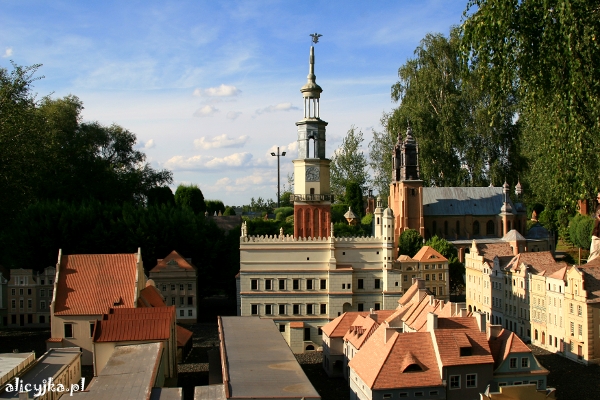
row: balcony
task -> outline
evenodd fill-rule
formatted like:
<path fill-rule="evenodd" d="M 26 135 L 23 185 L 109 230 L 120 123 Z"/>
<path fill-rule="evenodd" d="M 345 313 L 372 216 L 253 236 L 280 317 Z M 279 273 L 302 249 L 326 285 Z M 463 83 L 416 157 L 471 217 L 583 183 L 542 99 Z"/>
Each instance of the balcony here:
<path fill-rule="evenodd" d="M 332 203 L 334 202 L 334 196 L 330 194 L 294 194 L 293 197 L 293 201 L 306 202 L 328 201 Z"/>

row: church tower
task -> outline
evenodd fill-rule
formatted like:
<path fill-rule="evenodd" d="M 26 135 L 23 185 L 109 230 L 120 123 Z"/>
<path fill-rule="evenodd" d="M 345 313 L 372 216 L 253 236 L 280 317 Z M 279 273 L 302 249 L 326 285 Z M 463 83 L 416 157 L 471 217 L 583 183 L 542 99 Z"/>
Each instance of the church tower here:
<path fill-rule="evenodd" d="M 412 134 L 412 130 L 410 126 L 407 129 L 405 140 L 402 140 L 401 134 L 398 134 L 397 142 L 393 151 L 392 160 L 392 181 L 390 187 L 389 207 L 392 209 L 396 220 L 394 232 L 395 243 L 398 243 L 398 239 L 401 233 L 407 229 L 415 229 L 421 236 L 425 237 L 424 221 L 423 214 L 423 181 L 420 179 L 418 153 L 418 145 Z"/>
<path fill-rule="evenodd" d="M 298 131 L 298 158 L 294 160 L 294 237 L 330 237 L 331 205 L 333 200 L 330 189 L 330 160 L 325 157 L 326 141 L 326 130 L 327 122 L 320 119 L 320 107 L 319 102 L 322 89 L 316 82 L 316 77 L 314 73 L 314 46 L 310 46 L 309 71 L 307 82 L 300 90 L 303 96 L 304 104 L 304 118 L 296 123 Z M 315 34 L 312 41 L 317 44 L 319 35 Z"/>

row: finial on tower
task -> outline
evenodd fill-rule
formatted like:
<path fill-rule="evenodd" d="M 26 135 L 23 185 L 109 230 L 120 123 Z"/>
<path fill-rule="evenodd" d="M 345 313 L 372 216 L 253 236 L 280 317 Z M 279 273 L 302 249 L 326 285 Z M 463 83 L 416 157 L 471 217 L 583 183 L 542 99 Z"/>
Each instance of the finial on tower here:
<path fill-rule="evenodd" d="M 318 43 L 320 37 L 324 36 L 315 32 L 316 33 L 312 34 L 308 35 L 312 37 L 312 41 L 314 44 Z"/>

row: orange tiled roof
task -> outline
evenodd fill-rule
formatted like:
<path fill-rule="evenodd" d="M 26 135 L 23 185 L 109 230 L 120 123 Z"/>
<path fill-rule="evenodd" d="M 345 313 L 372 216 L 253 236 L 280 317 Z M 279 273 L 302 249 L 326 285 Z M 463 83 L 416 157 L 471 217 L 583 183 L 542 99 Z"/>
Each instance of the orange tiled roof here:
<path fill-rule="evenodd" d="M 369 317 L 364 317 L 360 315 L 356 317 L 356 318 L 349 329 L 344 336 L 344 340 L 346 340 L 352 344 L 356 349 L 360 349 L 365 342 L 372 334 L 379 325 L 376 321 Z"/>
<path fill-rule="evenodd" d="M 140 292 L 140 296 L 138 298 L 138 307 L 166 307 L 162 296 L 156 287 L 148 285 Z"/>
<path fill-rule="evenodd" d="M 290 322 L 290 328 L 302 328 L 304 327 L 304 323 L 302 322 Z"/>
<path fill-rule="evenodd" d="M 63 338 L 50 338 L 46 340 L 46 342 L 55 343 L 61 343 L 63 340 Z"/>
<path fill-rule="evenodd" d="M 177 342 L 177 346 L 180 347 L 184 347 L 192 337 L 193 333 L 185 328 L 182 327 L 178 325 L 176 327 Z"/>
<path fill-rule="evenodd" d="M 514 333 L 506 329 L 502 329 L 497 337 L 490 337 L 489 344 L 494 360 L 494 368 L 499 367 L 502 362 L 512 353 L 531 353 L 531 349 Z"/>
<path fill-rule="evenodd" d="M 56 301 L 54 311 L 55 315 L 100 315 L 106 313 L 110 307 L 133 307 L 136 288 L 137 254 L 98 254 L 94 255 L 62 255 L 57 286 Z"/>
<path fill-rule="evenodd" d="M 345 312 L 333 320 L 322 327 L 322 332 L 331 338 L 336 337 L 343 338 L 346 333 L 358 315 L 366 316 L 369 312 Z"/>
<path fill-rule="evenodd" d="M 160 318 L 175 319 L 175 306 L 166 306 L 164 307 L 149 307 L 127 308 L 111 308 L 108 313 L 104 315 L 103 320 L 127 319 L 149 319 Z"/>
<path fill-rule="evenodd" d="M 96 323 L 94 342 L 108 342 L 131 341 L 158 340 L 168 340 L 171 334 L 170 325 L 170 321 L 167 319 L 114 319 L 110 320 L 101 320 Z"/>
<path fill-rule="evenodd" d="M 375 331 L 370 339 L 349 363 L 349 365 L 371 389 L 412 388 L 438 386 L 442 385 L 432 340 L 429 333 L 416 332 L 400 334 L 396 332 L 385 342 L 385 326 L 382 325 Z M 418 371 L 405 370 L 411 365 Z"/>
<path fill-rule="evenodd" d="M 453 317 L 451 318 L 438 318 L 438 328 L 434 332 L 440 356 L 443 366 L 482 364 L 494 364 L 486 334 L 480 331 L 474 317 Z M 472 352 L 470 356 L 460 356 L 460 346 L 467 346 L 467 343 L 471 345 Z"/>
<path fill-rule="evenodd" d="M 540 252 L 527 252 L 516 255 L 507 268 L 514 270 L 518 270 L 522 263 L 530 267 L 531 267 L 531 272 L 535 274 L 544 275 L 548 276 L 567 266 L 566 262 L 557 262 L 549 251 L 542 251 Z"/>
<path fill-rule="evenodd" d="M 433 248 L 429 246 L 423 246 L 416 255 L 412 257 L 415 260 L 422 262 L 428 262 L 432 261 L 439 262 L 443 262 L 448 261 L 447 259 Z"/>
<path fill-rule="evenodd" d="M 168 256 L 163 259 L 157 259 L 157 265 L 149 272 L 159 272 L 163 270 L 172 264 L 177 267 L 186 270 L 195 271 L 196 267 L 189 261 L 179 254 L 177 251 L 173 250 Z"/>
<path fill-rule="evenodd" d="M 414 282 L 406 291 L 401 297 L 398 301 L 399 304 L 404 305 L 408 303 L 412 300 L 414 295 L 418 292 L 419 288 L 418 286 L 418 282 Z"/>

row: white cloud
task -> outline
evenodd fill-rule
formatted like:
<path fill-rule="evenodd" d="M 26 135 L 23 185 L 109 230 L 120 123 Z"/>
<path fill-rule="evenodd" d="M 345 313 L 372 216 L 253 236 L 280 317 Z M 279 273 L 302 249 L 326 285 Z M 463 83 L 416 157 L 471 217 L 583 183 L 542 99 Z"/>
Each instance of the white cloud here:
<path fill-rule="evenodd" d="M 298 107 L 294 107 L 290 102 L 286 102 L 284 103 L 280 103 L 276 105 L 271 105 L 265 108 L 257 110 L 256 111 L 257 114 L 268 113 L 282 111 L 298 110 Z"/>
<path fill-rule="evenodd" d="M 169 159 L 164 165 L 167 168 L 174 170 L 218 170 L 227 169 L 246 168 L 251 166 L 252 154 L 246 152 L 241 153 L 237 153 L 221 158 L 217 157 L 198 155 L 187 158 L 180 156 L 175 156 Z"/>
<path fill-rule="evenodd" d="M 280 146 L 279 147 L 280 154 L 284 152 L 286 152 L 286 157 L 293 156 L 294 158 L 297 152 L 298 144 L 297 140 L 293 142 L 289 143 L 288 145 Z M 276 153 L 277 151 L 277 147 L 278 146 L 274 145 L 266 151 L 265 156 L 271 156 L 271 153 Z"/>
<path fill-rule="evenodd" d="M 155 143 L 153 139 L 149 139 L 144 145 L 144 149 L 151 149 L 155 147 Z"/>
<path fill-rule="evenodd" d="M 1 57 L 5 58 L 9 57 L 13 55 L 13 51 L 12 47 L 7 47 L 5 50 L 5 52 L 3 56 Z"/>
<path fill-rule="evenodd" d="M 202 107 L 194 112 L 193 116 L 198 117 L 207 117 L 212 116 L 218 112 L 220 111 L 213 106 L 211 105 L 205 105 L 207 106 Z"/>
<path fill-rule="evenodd" d="M 232 120 L 232 121 L 238 118 L 242 113 L 243 112 L 234 111 L 230 111 L 226 114 L 226 118 Z"/>
<path fill-rule="evenodd" d="M 196 149 L 228 148 L 232 148 L 243 147 L 249 139 L 249 135 L 242 135 L 237 138 L 230 138 L 225 134 L 211 138 L 202 137 L 199 139 L 194 140 L 194 145 Z"/>
<path fill-rule="evenodd" d="M 228 85 L 222 84 L 217 87 L 213 87 L 204 89 L 198 88 L 194 90 L 193 95 L 197 96 L 220 97 L 228 97 L 237 96 L 242 91 L 232 85 Z"/>

